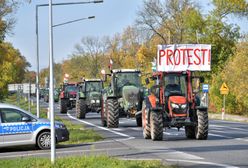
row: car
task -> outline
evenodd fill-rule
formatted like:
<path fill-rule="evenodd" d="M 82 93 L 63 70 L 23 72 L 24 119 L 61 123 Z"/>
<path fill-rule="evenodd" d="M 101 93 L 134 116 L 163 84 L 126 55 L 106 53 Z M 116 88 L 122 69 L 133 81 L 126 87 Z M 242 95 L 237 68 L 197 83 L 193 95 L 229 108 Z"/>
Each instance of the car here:
<path fill-rule="evenodd" d="M 50 120 L 42 118 L 38 118 L 34 115 L 16 106 L 4 103 L 0 103 L 0 147 L 20 146 L 23 145 L 35 145 L 41 149 L 50 149 Z M 67 141 L 69 140 L 69 132 L 66 127 L 62 122 L 55 121 L 56 143 Z"/>

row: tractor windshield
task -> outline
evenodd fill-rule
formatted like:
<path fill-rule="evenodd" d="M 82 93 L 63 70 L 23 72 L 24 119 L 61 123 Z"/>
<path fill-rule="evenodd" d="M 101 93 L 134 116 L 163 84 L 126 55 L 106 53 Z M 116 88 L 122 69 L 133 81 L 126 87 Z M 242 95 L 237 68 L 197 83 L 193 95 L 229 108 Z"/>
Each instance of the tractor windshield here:
<path fill-rule="evenodd" d="M 119 88 L 123 88 L 122 87 L 127 85 L 131 85 L 139 87 L 141 86 L 141 82 L 140 77 L 141 76 L 139 72 L 127 72 L 123 73 L 124 72 L 120 73 L 117 73 L 116 75 L 116 79 L 117 85 Z"/>
<path fill-rule="evenodd" d="M 78 90 L 78 88 L 74 85 L 68 85 L 68 87 L 67 85 L 65 89 L 66 91 L 67 92 L 77 92 Z"/>
<path fill-rule="evenodd" d="M 174 74 L 169 74 L 164 77 L 165 94 L 165 96 L 178 95 L 180 95 L 186 97 L 187 93 L 186 76 Z"/>
<path fill-rule="evenodd" d="M 103 88 L 102 82 L 87 82 L 86 85 L 86 92 L 92 92 L 93 91 L 100 92 Z"/>

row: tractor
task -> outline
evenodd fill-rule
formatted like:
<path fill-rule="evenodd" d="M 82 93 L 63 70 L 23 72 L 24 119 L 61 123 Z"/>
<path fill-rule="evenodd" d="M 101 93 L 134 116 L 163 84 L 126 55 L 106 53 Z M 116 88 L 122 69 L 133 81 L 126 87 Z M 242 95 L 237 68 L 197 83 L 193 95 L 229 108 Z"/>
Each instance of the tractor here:
<path fill-rule="evenodd" d="M 141 84 L 141 73 L 139 70 L 131 69 L 113 69 L 110 74 L 105 74 L 105 70 L 101 72 L 103 73 L 105 82 L 107 76 L 111 76 L 111 81 L 108 87 L 103 91 L 102 96 L 102 102 L 101 115 L 102 125 L 111 128 L 117 128 L 119 125 L 119 118 L 122 117 L 132 118 L 136 118 L 137 126 L 142 126 L 142 122 L 141 113 L 142 103 L 144 99 L 144 89 Z"/>
<path fill-rule="evenodd" d="M 193 72 L 189 71 L 185 71 L 181 72 L 154 72 L 151 78 L 155 81 L 155 84 L 151 87 L 149 96 L 147 96 L 143 102 L 142 109 L 142 117 L 143 135 L 145 139 L 159 140 L 163 140 L 163 127 L 167 128 L 176 127 L 178 130 L 183 127 L 185 128 L 185 133 L 187 138 L 191 139 L 206 140 L 208 137 L 208 107 L 202 103 L 199 97 L 200 85 L 204 80 L 202 77 L 196 76 L 192 76 Z M 146 81 L 147 85 L 149 83 L 149 79 L 147 77 Z"/>
<path fill-rule="evenodd" d="M 69 109 L 73 109 L 71 108 L 75 107 L 76 101 L 76 97 L 78 90 L 77 83 L 65 83 L 61 86 L 61 90 L 59 98 L 60 98 L 60 113 L 67 113 L 68 108 Z"/>
<path fill-rule="evenodd" d="M 100 79 L 85 79 L 83 82 L 78 85 L 79 87 L 79 91 L 77 95 L 76 106 L 76 114 L 77 118 L 82 119 L 84 119 L 87 112 L 98 112 L 98 114 L 101 110 L 101 92 L 103 88 L 103 81 Z"/>

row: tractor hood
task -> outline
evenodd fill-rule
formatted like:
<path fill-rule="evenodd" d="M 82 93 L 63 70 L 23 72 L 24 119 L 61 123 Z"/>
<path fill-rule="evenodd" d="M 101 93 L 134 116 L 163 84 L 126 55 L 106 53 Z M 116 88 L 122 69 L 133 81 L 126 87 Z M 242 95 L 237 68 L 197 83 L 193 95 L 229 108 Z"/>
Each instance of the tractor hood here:
<path fill-rule="evenodd" d="M 124 86 L 122 90 L 122 93 L 124 102 L 126 102 L 131 105 L 136 105 L 138 102 L 140 98 L 140 89 L 138 87 L 134 86 Z"/>
<path fill-rule="evenodd" d="M 187 102 L 187 101 L 186 97 L 182 96 L 171 96 L 169 97 L 169 101 L 170 103 L 181 104 L 186 104 Z"/>
<path fill-rule="evenodd" d="M 89 92 L 89 99 L 100 100 L 101 96 L 101 93 L 99 92 L 94 92 L 96 91 L 92 92 Z"/>
<path fill-rule="evenodd" d="M 72 95 L 77 95 L 77 92 L 75 91 L 70 91 L 69 94 Z"/>
<path fill-rule="evenodd" d="M 170 102 L 173 103 L 179 104 L 183 104 L 187 103 L 187 101 L 185 97 L 181 96 L 170 96 L 169 99 Z"/>

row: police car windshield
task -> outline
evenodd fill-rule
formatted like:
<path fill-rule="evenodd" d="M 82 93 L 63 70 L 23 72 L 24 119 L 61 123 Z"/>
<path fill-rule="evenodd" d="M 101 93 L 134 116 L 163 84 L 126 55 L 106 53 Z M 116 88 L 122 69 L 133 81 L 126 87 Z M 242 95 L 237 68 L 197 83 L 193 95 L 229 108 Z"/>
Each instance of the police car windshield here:
<path fill-rule="evenodd" d="M 102 89 L 102 82 L 95 82 L 91 81 L 93 82 L 87 82 L 86 85 L 86 90 L 87 92 L 91 91 L 95 91 L 100 92 Z"/>

